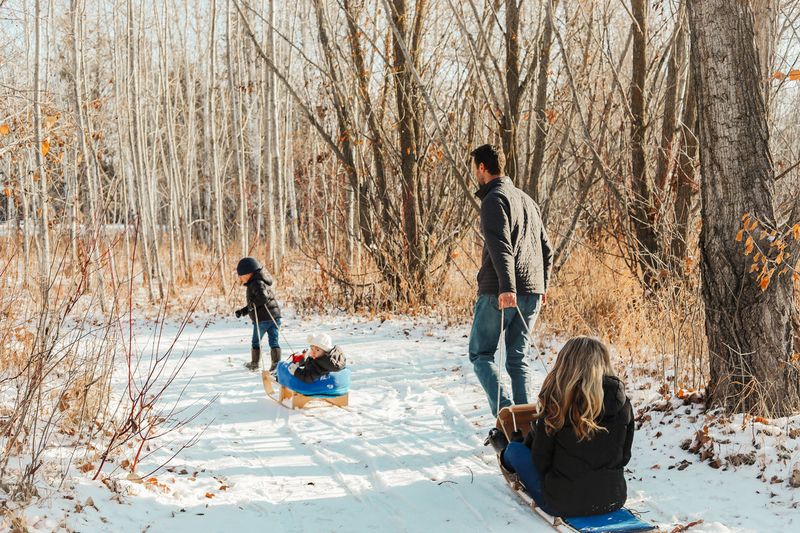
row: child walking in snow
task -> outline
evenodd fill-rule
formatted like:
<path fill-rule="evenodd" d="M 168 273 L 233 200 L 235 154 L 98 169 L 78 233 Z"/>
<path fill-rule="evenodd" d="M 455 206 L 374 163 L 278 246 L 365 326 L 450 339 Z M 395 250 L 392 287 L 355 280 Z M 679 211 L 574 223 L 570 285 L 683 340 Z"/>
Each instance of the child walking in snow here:
<path fill-rule="evenodd" d="M 597 338 L 577 337 L 568 341 L 559 353 L 554 368 L 545 379 L 539 394 L 539 407 L 536 421 L 531 423 L 531 430 L 524 442 L 518 441 L 507 442 L 502 432 L 491 432 L 488 440 L 501 455 L 501 461 L 508 470 L 516 472 L 529 494 L 544 511 L 555 516 L 582 516 L 612 512 L 623 507 L 627 497 L 624 470 L 630 459 L 634 429 L 633 411 L 622 382 L 613 374 L 608 349 Z"/>
<path fill-rule="evenodd" d="M 288 368 L 289 372 L 297 378 L 306 383 L 311 383 L 328 373 L 342 371 L 346 366 L 346 358 L 341 347 L 333 345 L 331 338 L 325 332 L 308 335 L 309 349 L 296 357 Z"/>
<path fill-rule="evenodd" d="M 261 354 L 261 344 L 263 336 L 267 333 L 270 350 L 271 360 L 270 372 L 274 370 L 281 358 L 281 350 L 279 342 L 279 330 L 281 323 L 281 313 L 273 287 L 273 279 L 269 274 L 263 271 L 262 265 L 255 259 L 251 257 L 245 257 L 240 260 L 237 266 L 237 273 L 241 282 L 246 288 L 246 306 L 234 312 L 237 318 L 248 314 L 253 324 L 253 332 L 251 346 L 251 361 L 245 365 L 250 370 L 258 370 Z"/>

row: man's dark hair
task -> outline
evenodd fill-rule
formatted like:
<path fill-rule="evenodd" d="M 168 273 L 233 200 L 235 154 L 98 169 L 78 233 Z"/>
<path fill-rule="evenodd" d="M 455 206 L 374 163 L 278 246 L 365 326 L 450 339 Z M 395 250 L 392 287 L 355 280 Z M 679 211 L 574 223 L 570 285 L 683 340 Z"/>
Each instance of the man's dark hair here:
<path fill-rule="evenodd" d="M 470 155 L 471 155 L 476 165 L 483 163 L 489 173 L 493 175 L 500 175 L 504 172 L 505 158 L 501 150 L 496 146 L 489 144 L 485 144 L 473 150 Z"/>

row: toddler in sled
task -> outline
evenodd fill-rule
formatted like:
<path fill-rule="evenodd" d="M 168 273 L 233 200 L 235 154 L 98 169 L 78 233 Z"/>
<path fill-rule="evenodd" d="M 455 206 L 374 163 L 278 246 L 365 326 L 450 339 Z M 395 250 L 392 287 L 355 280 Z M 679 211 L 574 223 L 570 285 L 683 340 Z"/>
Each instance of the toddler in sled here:
<path fill-rule="evenodd" d="M 553 516 L 580 517 L 613 512 L 623 507 L 627 498 L 624 470 L 630 459 L 634 429 L 633 411 L 622 382 L 613 373 L 607 347 L 595 338 L 577 337 L 568 341 L 559 353 L 554 368 L 545 379 L 539 394 L 539 405 L 529 432 L 523 441 L 520 432 L 513 435 L 509 443 L 502 431 L 492 430 L 487 440 L 500 455 L 501 462 L 506 471 L 515 472 L 529 494 L 543 511 Z"/>
<path fill-rule="evenodd" d="M 324 333 L 316 333 L 308 336 L 309 348 L 300 354 L 293 355 L 292 362 L 288 367 L 288 371 L 296 378 L 306 383 L 311 383 L 332 372 L 338 372 L 346 368 L 346 360 L 345 355 L 341 347 L 333 344 L 330 336 Z"/>

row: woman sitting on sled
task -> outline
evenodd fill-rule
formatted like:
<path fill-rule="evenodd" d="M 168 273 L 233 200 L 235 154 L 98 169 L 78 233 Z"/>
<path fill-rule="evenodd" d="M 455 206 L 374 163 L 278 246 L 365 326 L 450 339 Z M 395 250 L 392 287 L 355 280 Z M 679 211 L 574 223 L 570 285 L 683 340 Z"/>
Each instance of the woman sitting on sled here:
<path fill-rule="evenodd" d="M 577 517 L 611 512 L 621 508 L 627 499 L 624 468 L 630 460 L 634 428 L 633 411 L 621 381 L 613 375 L 608 350 L 599 340 L 587 337 L 577 337 L 568 341 L 559 353 L 554 368 L 545 379 L 539 395 L 539 409 L 530 431 L 524 440 L 520 437 L 509 443 L 502 432 L 493 429 L 488 440 L 499 454 L 503 468 L 515 472 L 529 494 L 546 513 L 555 516 Z"/>

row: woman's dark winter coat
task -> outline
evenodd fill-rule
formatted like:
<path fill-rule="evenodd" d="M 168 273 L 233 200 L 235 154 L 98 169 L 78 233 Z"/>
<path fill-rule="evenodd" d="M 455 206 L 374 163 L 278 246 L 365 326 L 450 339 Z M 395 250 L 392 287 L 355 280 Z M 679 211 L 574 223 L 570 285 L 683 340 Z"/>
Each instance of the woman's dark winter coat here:
<path fill-rule="evenodd" d="M 272 277 L 261 270 L 257 270 L 253 275 L 249 281 L 245 284 L 246 288 L 246 297 L 247 305 L 239 311 L 239 314 L 248 314 L 253 323 L 267 321 L 280 318 L 281 314 L 279 305 L 277 301 L 275 292 L 272 287 L 273 281 Z"/>
<path fill-rule="evenodd" d="M 329 352 L 315 359 L 309 356 L 303 362 L 299 363 L 293 373 L 295 377 L 307 383 L 311 383 L 323 376 L 331 372 L 337 372 L 346 368 L 346 359 L 343 350 L 338 346 L 334 346 Z"/>
<path fill-rule="evenodd" d="M 533 463 L 542 476 L 542 489 L 549 506 L 558 511 L 559 516 L 581 516 L 611 512 L 621 508 L 627 499 L 624 468 L 630 460 L 634 428 L 633 411 L 630 401 L 626 396 L 623 383 L 616 377 L 606 376 L 603 380 L 604 397 L 602 414 L 596 422 L 608 431 L 599 430 L 588 440 L 579 441 L 568 420 L 562 429 L 551 435 L 547 435 L 543 418 L 537 420 L 532 433 L 532 453 Z"/>

